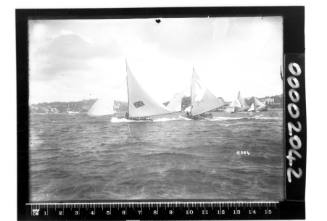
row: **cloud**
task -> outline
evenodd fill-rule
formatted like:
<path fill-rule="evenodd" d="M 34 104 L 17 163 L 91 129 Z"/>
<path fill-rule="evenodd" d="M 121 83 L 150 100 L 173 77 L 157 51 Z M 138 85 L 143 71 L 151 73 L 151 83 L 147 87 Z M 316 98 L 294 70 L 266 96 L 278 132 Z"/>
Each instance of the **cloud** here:
<path fill-rule="evenodd" d="M 176 57 L 180 59 L 188 59 L 197 57 L 205 51 L 209 52 L 212 45 L 212 37 L 214 33 L 211 20 L 203 19 L 196 19 L 192 18 L 186 19 L 172 19 L 166 18 L 159 24 L 150 25 L 147 23 L 144 25 L 142 31 L 140 32 L 145 42 L 154 44 L 161 52 L 165 52 L 170 56 Z"/>
<path fill-rule="evenodd" d="M 218 18 L 164 18 L 159 25 L 152 19 L 109 19 L 87 20 L 34 20 L 29 24 L 30 82 L 30 96 L 33 101 L 68 100 L 81 99 L 106 94 L 121 98 L 126 98 L 125 65 L 124 61 L 126 57 L 134 74 L 142 85 L 155 99 L 165 101 L 175 93 L 189 86 L 192 72 L 192 66 L 194 65 L 201 79 L 215 95 L 224 97 L 225 100 L 234 99 L 239 89 L 244 96 L 262 96 L 282 93 L 282 83 L 279 76 L 279 72 L 282 59 L 282 20 L 278 17 L 220 17 Z"/>
<path fill-rule="evenodd" d="M 66 74 L 77 71 L 89 69 L 89 61 L 99 57 L 105 57 L 109 58 L 119 55 L 119 50 L 117 46 L 114 42 L 107 43 L 106 45 L 98 45 L 87 40 L 77 34 L 69 32 L 62 31 L 61 34 L 53 38 L 46 43 L 39 46 L 39 48 L 32 53 L 31 65 L 31 69 L 33 69 L 34 76 L 33 77 L 38 80 L 50 80 L 55 78 L 59 75 Z"/>

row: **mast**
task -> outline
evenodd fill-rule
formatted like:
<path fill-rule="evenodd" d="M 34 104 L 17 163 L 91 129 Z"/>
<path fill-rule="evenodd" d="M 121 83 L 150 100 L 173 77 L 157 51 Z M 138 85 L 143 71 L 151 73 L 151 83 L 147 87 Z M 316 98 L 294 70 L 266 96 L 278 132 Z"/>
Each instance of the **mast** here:
<path fill-rule="evenodd" d="M 194 76 L 195 70 L 194 65 L 193 65 L 191 83 L 190 91 L 190 95 L 191 103 L 190 101 L 191 104 L 190 113 L 192 113 L 193 105 L 193 100 L 192 102 L 193 98 L 192 100 L 193 94 L 193 89 L 192 91 L 193 85 L 192 87 Z"/>
<path fill-rule="evenodd" d="M 125 62 L 126 76 L 126 80 L 127 90 L 128 104 L 128 110 L 127 111 L 129 117 L 129 100 L 130 102 L 129 93 L 128 78 L 128 67 L 127 58 L 125 58 Z"/>

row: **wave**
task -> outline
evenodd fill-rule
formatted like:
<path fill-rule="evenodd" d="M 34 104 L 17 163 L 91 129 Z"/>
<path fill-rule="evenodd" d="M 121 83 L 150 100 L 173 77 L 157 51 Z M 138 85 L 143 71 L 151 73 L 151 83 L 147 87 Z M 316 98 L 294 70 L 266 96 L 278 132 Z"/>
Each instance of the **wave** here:
<path fill-rule="evenodd" d="M 180 158 L 185 159 L 192 158 L 196 156 L 196 154 L 192 153 L 188 153 L 172 152 L 159 152 L 157 153 L 147 153 L 142 156 L 145 157 L 151 157 L 151 159 L 159 158 L 160 159 L 166 158 L 170 157 L 168 158 L 172 159 Z"/>
<path fill-rule="evenodd" d="M 277 120 L 282 118 L 280 117 L 273 117 L 267 116 L 260 115 L 252 117 L 255 119 L 268 120 Z"/>
<path fill-rule="evenodd" d="M 206 119 L 209 121 L 221 121 L 238 120 L 277 120 L 281 118 L 279 117 L 272 117 L 260 115 L 256 116 L 252 116 L 240 117 L 214 117 L 210 119 Z"/>
<path fill-rule="evenodd" d="M 211 121 L 219 121 L 234 120 L 246 119 L 249 117 L 214 117 L 206 120 Z"/>
<path fill-rule="evenodd" d="M 151 121 L 154 122 L 165 122 L 169 121 L 184 120 L 191 120 L 191 119 L 181 116 L 177 116 L 179 117 L 172 117 L 168 118 L 168 117 L 159 118 L 155 118 Z M 112 117 L 111 119 L 111 123 L 122 123 L 139 122 L 150 122 L 147 120 L 134 120 L 123 118 Z"/>
<path fill-rule="evenodd" d="M 281 118 L 279 117 L 274 117 L 259 115 L 255 115 L 257 116 L 250 116 L 236 117 L 232 117 L 224 116 L 202 119 L 202 121 L 222 121 L 241 120 L 277 120 Z M 176 117 L 172 117 L 168 118 L 169 117 L 158 118 L 154 118 L 151 122 L 159 122 L 178 121 L 185 120 L 183 121 L 188 121 L 193 120 L 186 117 L 179 115 L 181 116 Z M 132 120 L 124 118 L 111 117 L 111 123 L 121 123 L 140 122 L 149 122 L 148 120 Z"/>

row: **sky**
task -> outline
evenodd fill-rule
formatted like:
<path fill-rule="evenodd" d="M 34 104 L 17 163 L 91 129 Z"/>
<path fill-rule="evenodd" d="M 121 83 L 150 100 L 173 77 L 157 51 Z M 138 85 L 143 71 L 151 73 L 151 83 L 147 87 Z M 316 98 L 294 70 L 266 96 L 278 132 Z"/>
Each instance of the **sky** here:
<path fill-rule="evenodd" d="M 243 97 L 255 96 L 260 97 L 282 94 L 282 81 L 280 75 L 280 69 L 282 64 L 283 46 L 282 17 L 221 17 L 199 18 L 162 18 L 160 24 L 153 19 L 108 19 L 86 20 L 29 20 L 29 64 L 30 104 L 58 101 L 74 101 L 97 98 L 112 98 L 116 100 L 127 101 L 126 75 L 125 63 L 126 59 L 135 77 L 146 91 L 155 99 L 160 102 L 168 101 L 176 93 L 184 92 L 188 96 L 190 89 L 190 83 L 193 66 L 202 81 L 213 94 L 227 101 L 235 99 L 239 90 Z"/>

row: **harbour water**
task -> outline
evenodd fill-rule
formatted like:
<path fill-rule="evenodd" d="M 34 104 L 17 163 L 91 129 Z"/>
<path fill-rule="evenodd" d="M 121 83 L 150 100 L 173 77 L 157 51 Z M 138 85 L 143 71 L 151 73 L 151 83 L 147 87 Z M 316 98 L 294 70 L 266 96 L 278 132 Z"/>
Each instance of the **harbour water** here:
<path fill-rule="evenodd" d="M 180 116 L 171 119 L 165 118 L 157 119 L 153 122 L 136 122 L 123 119 L 104 117 L 90 117 L 85 114 L 30 114 L 30 197 L 31 202 L 86 200 L 186 199 L 247 200 L 282 200 L 284 191 L 283 145 L 282 118 L 283 114 L 281 109 L 274 109 L 266 112 L 256 113 L 242 113 L 238 114 L 214 113 L 213 119 L 193 121 Z"/>

